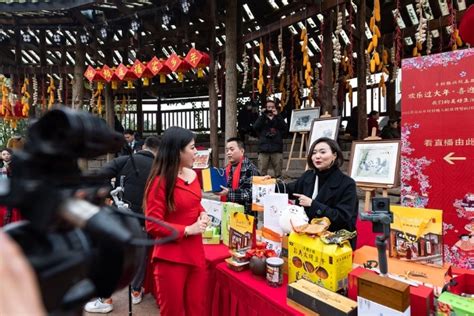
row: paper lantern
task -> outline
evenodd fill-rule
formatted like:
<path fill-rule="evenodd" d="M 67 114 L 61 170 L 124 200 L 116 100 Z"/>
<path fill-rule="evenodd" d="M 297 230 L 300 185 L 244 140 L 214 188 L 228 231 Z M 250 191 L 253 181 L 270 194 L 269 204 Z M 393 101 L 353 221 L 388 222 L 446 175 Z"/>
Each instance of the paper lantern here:
<path fill-rule="evenodd" d="M 137 79 L 138 79 L 137 75 L 129 68 L 131 67 L 126 66 L 121 63 L 117 68 L 115 72 L 115 73 L 121 81 L 127 81 L 127 88 L 133 88 L 133 84 L 132 82 Z"/>
<path fill-rule="evenodd" d="M 197 68 L 198 79 L 203 77 L 203 68 L 207 67 L 210 63 L 210 58 L 208 54 L 195 49 L 196 48 L 192 48 L 188 53 L 185 59 L 193 68 Z"/>
<path fill-rule="evenodd" d="M 176 72 L 178 75 L 178 81 L 182 82 L 183 78 L 183 73 L 191 69 L 191 65 L 185 60 L 181 57 L 173 53 L 170 56 L 165 63 L 170 69 L 172 72 Z"/>
<path fill-rule="evenodd" d="M 172 72 L 168 66 L 166 65 L 166 61 L 162 60 L 159 60 L 158 69 L 158 73 L 157 73 L 160 77 L 160 83 L 165 83 L 166 81 L 166 75 L 170 74 Z"/>
<path fill-rule="evenodd" d="M 154 77 L 154 76 L 158 75 L 160 61 L 155 55 L 146 65 L 145 69 L 142 75 L 143 82 L 144 86 L 149 86 L 149 79 Z"/>

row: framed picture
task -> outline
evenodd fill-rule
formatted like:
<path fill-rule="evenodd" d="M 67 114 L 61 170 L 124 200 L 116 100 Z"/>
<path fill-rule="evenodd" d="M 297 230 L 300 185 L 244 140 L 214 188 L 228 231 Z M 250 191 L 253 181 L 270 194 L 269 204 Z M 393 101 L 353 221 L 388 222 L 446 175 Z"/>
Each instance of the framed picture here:
<path fill-rule="evenodd" d="M 309 132 L 311 128 L 312 120 L 319 118 L 320 114 L 320 109 L 318 106 L 313 108 L 307 108 L 303 109 L 293 110 L 292 113 L 289 132 Z"/>
<path fill-rule="evenodd" d="M 365 141 L 352 143 L 351 158 L 348 173 L 354 179 L 358 185 L 376 185 L 382 187 L 395 186 L 399 183 L 400 153 L 400 141 Z"/>
<path fill-rule="evenodd" d="M 196 156 L 195 155 L 195 160 L 193 164 L 193 169 L 204 169 L 209 167 L 209 162 L 211 150 L 209 149 L 205 149 L 207 150 L 198 150 Z"/>
<path fill-rule="evenodd" d="M 336 117 L 324 118 L 314 119 L 311 126 L 311 127 L 308 145 L 308 151 L 311 146 L 313 142 L 322 137 L 327 137 L 334 140 L 337 140 L 338 132 L 340 124 L 341 117 L 340 116 Z"/>

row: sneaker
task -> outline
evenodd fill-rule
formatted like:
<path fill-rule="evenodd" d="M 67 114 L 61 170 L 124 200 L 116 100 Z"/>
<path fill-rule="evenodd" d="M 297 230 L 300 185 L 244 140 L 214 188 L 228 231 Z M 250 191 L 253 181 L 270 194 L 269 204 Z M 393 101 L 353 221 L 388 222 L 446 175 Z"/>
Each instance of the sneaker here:
<path fill-rule="evenodd" d="M 113 309 L 112 300 L 111 298 L 107 299 L 106 299 L 99 298 L 94 301 L 87 303 L 84 308 L 85 311 L 91 313 L 108 313 L 112 311 Z"/>
<path fill-rule="evenodd" d="M 134 304 L 138 304 L 142 301 L 143 297 L 143 288 L 141 288 L 140 291 L 137 291 L 133 290 L 131 294 L 132 302 Z"/>

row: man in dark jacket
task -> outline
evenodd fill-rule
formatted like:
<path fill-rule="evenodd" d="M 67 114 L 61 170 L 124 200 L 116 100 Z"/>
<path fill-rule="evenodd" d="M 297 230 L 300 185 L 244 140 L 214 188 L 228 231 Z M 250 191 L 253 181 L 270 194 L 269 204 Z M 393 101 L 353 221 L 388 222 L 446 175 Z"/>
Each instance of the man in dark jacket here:
<path fill-rule="evenodd" d="M 287 125 L 283 118 L 278 112 L 275 101 L 267 100 L 264 111 L 260 117 L 254 122 L 254 128 L 258 134 L 259 138 L 259 144 L 258 149 L 259 153 L 258 158 L 258 165 L 259 171 L 263 174 L 268 174 L 268 169 L 271 164 L 274 171 L 274 177 L 280 177 L 281 175 L 283 159 L 283 137 L 287 129 Z"/>
<path fill-rule="evenodd" d="M 136 135 L 136 134 L 133 130 L 129 129 L 128 129 L 124 131 L 124 137 L 126 141 L 126 143 L 123 147 L 118 156 L 127 155 L 131 152 L 136 153 L 141 150 L 143 145 L 143 141 L 139 140 Z"/>
<path fill-rule="evenodd" d="M 144 141 L 143 149 L 132 155 L 118 157 L 103 166 L 98 172 L 98 174 L 109 179 L 115 178 L 116 186 L 120 184 L 120 180 L 123 176 L 123 200 L 133 212 L 143 214 L 142 204 L 145 187 L 154 159 L 158 151 L 159 143 L 159 138 L 155 136 L 150 136 Z M 142 300 L 143 294 L 143 290 L 142 286 L 145 275 L 147 262 L 146 257 L 146 252 L 143 252 L 138 270 L 131 283 L 132 289 L 132 304 L 139 304 Z M 107 313 L 113 310 L 112 298 L 98 298 L 97 300 L 87 303 L 84 308 L 88 313 Z M 147 238 L 144 232 L 142 238 Z M 141 221 L 142 226 L 145 224 Z"/>

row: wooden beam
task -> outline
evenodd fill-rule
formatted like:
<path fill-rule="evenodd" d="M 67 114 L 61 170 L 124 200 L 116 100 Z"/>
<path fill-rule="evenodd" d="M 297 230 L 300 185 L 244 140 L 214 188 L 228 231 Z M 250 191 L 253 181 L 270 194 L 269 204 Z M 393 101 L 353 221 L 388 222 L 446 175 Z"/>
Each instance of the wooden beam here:
<path fill-rule="evenodd" d="M 73 73 L 74 67 L 70 66 L 61 67 L 60 65 L 53 65 L 41 67 L 42 66 L 27 65 L 23 65 L 18 67 L 14 66 L 8 66 L 0 65 L 0 73 L 5 74 L 32 74 L 30 75 L 36 74 L 40 75 L 41 74 L 47 74 L 51 73 L 60 74 L 68 74 Z"/>
<path fill-rule="evenodd" d="M 226 18 L 225 22 L 226 28 L 225 57 L 225 94 L 226 98 L 225 105 L 225 139 L 237 136 L 237 131 L 236 127 L 237 123 L 236 117 L 237 113 L 237 85 L 238 81 L 236 65 L 237 61 L 237 25 L 240 21 L 237 20 L 238 12 L 238 0 L 228 0 L 226 3 Z"/>
<path fill-rule="evenodd" d="M 209 102 L 209 115 L 210 123 L 209 121 L 210 131 L 210 142 L 212 161 L 212 166 L 219 166 L 218 135 L 218 97 L 217 93 L 215 89 L 214 78 L 216 71 L 215 54 L 215 50 L 216 44 L 215 37 L 216 31 L 214 26 L 216 18 L 216 0 L 209 0 L 209 18 L 210 16 L 209 24 L 211 29 L 209 39 L 210 56 L 209 75 L 208 80 Z"/>
<path fill-rule="evenodd" d="M 366 103 L 367 99 L 366 70 L 366 57 L 365 53 L 367 40 L 365 36 L 361 36 L 358 42 L 357 51 L 357 56 L 358 56 L 356 64 L 357 82 L 357 86 L 358 126 L 358 139 L 363 139 L 368 136 L 367 113 L 367 107 Z M 365 30 L 366 16 L 366 1 L 361 1 L 358 11 L 356 25 L 358 29 Z"/>
<path fill-rule="evenodd" d="M 67 25 L 74 24 L 74 20 L 69 17 L 39 17 L 29 18 L 23 17 L 15 19 L 11 18 L 2 17 L 0 20 L 0 25 L 7 26 L 22 26 L 57 25 L 63 25 L 61 26 Z"/>
<path fill-rule="evenodd" d="M 96 0 L 64 0 L 60 1 L 56 0 L 54 1 L 43 2 L 31 3 L 20 3 L 0 4 L 0 12 L 9 13 L 11 12 L 16 13 L 26 12 L 41 11 L 45 10 L 45 11 L 68 10 L 72 8 L 95 4 Z"/>
<path fill-rule="evenodd" d="M 305 10 L 302 10 L 296 13 L 285 18 L 272 23 L 265 26 L 261 26 L 260 30 L 247 34 L 243 35 L 242 42 L 245 43 L 269 34 L 294 24 L 307 18 L 315 15 L 319 13 L 323 12 L 336 6 L 342 2 L 339 0 L 325 0 L 319 5 L 312 4 L 307 6 Z"/>

